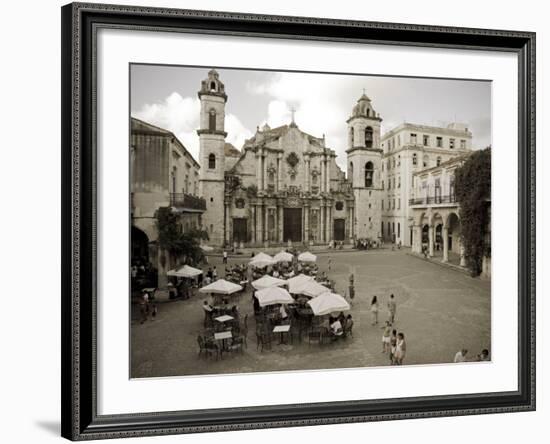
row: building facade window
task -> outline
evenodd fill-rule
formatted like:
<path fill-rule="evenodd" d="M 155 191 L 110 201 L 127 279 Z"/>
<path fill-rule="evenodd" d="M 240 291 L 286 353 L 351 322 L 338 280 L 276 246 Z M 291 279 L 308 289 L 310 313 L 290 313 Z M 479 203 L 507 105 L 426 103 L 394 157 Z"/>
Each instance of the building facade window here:
<path fill-rule="evenodd" d="M 466 140 L 462 140 L 464 139 L 460 140 L 460 148 L 462 149 L 466 149 Z"/>
<path fill-rule="evenodd" d="M 381 187 L 383 191 L 384 189 L 384 180 L 381 181 Z"/>
<path fill-rule="evenodd" d="M 367 148 L 371 148 L 373 145 L 373 131 L 372 127 L 368 126 L 365 130 L 365 145 Z"/>
<path fill-rule="evenodd" d="M 216 129 L 216 111 L 213 109 L 211 109 L 209 115 L 209 131 L 215 131 Z"/>
<path fill-rule="evenodd" d="M 443 146 L 443 141 L 442 137 L 436 137 L 436 145 L 438 148 L 442 148 Z"/>
<path fill-rule="evenodd" d="M 208 168 L 211 169 L 215 169 L 216 167 L 216 158 L 215 154 L 211 153 L 208 158 Z"/>
<path fill-rule="evenodd" d="M 373 186 L 373 178 L 374 170 L 373 163 L 369 161 L 365 165 L 365 187 L 369 188 Z"/>
<path fill-rule="evenodd" d="M 436 160 L 436 165 L 439 166 L 441 165 L 441 158 L 439 155 Z"/>
<path fill-rule="evenodd" d="M 412 163 L 413 165 L 417 165 L 417 155 L 415 152 L 412 157 Z"/>
<path fill-rule="evenodd" d="M 455 147 L 455 140 L 454 138 L 450 138 L 449 141 L 449 145 L 450 149 L 454 149 Z"/>
<path fill-rule="evenodd" d="M 416 145 L 417 143 L 417 134 L 413 133 L 410 134 L 411 144 L 412 144 Z"/>
<path fill-rule="evenodd" d="M 350 139 L 351 145 L 353 148 L 354 144 L 354 129 L 352 128 L 350 128 Z"/>
<path fill-rule="evenodd" d="M 423 144 L 424 146 L 428 146 L 429 144 L 429 137 L 428 135 L 424 135 L 423 138 Z"/>
<path fill-rule="evenodd" d="M 423 158 L 423 167 L 427 167 L 429 164 L 429 158 L 426 154 Z"/>

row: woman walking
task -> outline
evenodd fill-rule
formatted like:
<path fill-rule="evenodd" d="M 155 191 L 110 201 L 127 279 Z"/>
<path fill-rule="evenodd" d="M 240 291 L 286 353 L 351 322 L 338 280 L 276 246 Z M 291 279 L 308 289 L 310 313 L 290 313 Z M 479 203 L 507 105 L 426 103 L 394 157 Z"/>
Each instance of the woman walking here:
<path fill-rule="evenodd" d="M 397 330 L 393 329 L 391 333 L 390 342 L 390 352 L 389 356 L 390 360 L 390 365 L 394 365 L 396 364 L 395 357 L 397 342 Z"/>
<path fill-rule="evenodd" d="M 404 359 L 406 354 L 406 344 L 404 334 L 400 332 L 397 337 L 397 340 L 395 356 L 396 364 L 398 365 L 402 365 Z"/>
<path fill-rule="evenodd" d="M 386 353 L 390 351 L 391 335 L 391 329 L 390 322 L 386 321 L 384 327 L 381 328 L 385 331 L 383 331 L 382 342 L 382 353 Z"/>
<path fill-rule="evenodd" d="M 379 305 L 376 294 L 372 300 L 370 309 L 372 316 L 372 325 L 377 325 L 378 323 L 378 315 Z"/>

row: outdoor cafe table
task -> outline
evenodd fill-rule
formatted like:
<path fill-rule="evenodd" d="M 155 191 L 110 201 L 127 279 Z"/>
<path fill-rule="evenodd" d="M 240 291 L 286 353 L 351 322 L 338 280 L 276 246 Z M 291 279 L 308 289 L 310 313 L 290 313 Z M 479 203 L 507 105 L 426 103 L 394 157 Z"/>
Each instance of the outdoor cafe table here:
<path fill-rule="evenodd" d="M 232 338 L 232 332 L 230 330 L 226 331 L 217 333 L 214 333 L 214 339 L 218 341 L 222 341 L 222 350 L 226 350 L 226 340 Z"/>
<path fill-rule="evenodd" d="M 216 321 L 223 323 L 227 321 L 233 320 L 234 318 L 234 317 L 227 315 L 224 315 L 214 318 Z"/>
<path fill-rule="evenodd" d="M 280 340 L 279 344 L 282 344 L 283 342 L 283 333 L 288 333 L 290 329 L 290 325 L 286 324 L 288 325 L 279 325 L 274 327 L 273 332 L 274 333 L 280 333 Z"/>

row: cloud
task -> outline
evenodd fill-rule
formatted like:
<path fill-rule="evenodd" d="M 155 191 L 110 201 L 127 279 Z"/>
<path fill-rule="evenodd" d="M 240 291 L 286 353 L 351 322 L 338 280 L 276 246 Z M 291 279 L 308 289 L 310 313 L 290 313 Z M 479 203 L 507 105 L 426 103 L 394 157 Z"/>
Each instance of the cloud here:
<path fill-rule="evenodd" d="M 161 102 L 143 105 L 141 109 L 132 113 L 133 116 L 152 124 L 168 130 L 174 133 L 192 155 L 195 159 L 199 159 L 199 138 L 195 131 L 199 128 L 200 108 L 200 101 L 198 98 L 186 97 L 182 97 L 178 92 L 173 92 L 163 100 Z M 251 131 L 246 128 L 236 116 L 232 114 L 227 114 L 225 121 L 225 129 L 228 133 L 226 140 L 240 149 L 245 139 L 252 136 Z"/>

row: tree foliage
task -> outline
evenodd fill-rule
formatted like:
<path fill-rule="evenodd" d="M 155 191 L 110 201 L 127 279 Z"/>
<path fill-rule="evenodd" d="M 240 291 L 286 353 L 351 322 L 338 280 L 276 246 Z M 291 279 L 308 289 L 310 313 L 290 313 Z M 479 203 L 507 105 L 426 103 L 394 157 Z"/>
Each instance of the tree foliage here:
<path fill-rule="evenodd" d="M 481 274 L 483 257 L 489 253 L 489 247 L 485 242 L 486 233 L 488 228 L 490 198 L 491 194 L 491 151 L 490 147 L 471 154 L 461 167 L 457 168 L 455 175 L 455 190 L 457 200 L 460 206 L 461 222 L 461 237 L 465 252 L 466 262 L 473 276 Z"/>
<path fill-rule="evenodd" d="M 201 262 L 204 258 L 204 253 L 200 246 L 200 240 L 208 240 L 208 235 L 206 231 L 194 228 L 183 233 L 179 215 L 173 212 L 170 207 L 158 208 L 157 215 L 156 225 L 158 232 L 158 244 L 161 249 L 168 252 L 175 260 L 180 260 L 184 263 L 195 265 Z"/>

